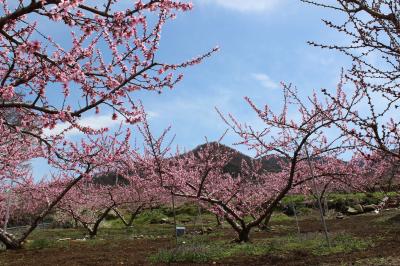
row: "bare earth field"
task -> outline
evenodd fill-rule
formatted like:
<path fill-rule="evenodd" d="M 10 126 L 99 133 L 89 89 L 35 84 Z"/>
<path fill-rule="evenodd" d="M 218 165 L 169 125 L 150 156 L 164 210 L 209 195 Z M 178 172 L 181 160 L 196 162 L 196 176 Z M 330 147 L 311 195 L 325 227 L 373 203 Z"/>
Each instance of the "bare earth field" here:
<path fill-rule="evenodd" d="M 0 265 L 8 266 L 15 265 L 44 265 L 165 265 L 336 265 L 400 265 L 400 219 L 392 219 L 400 213 L 398 210 L 391 210 L 379 215 L 369 214 L 354 216 L 349 216 L 342 220 L 332 218 L 328 220 L 328 225 L 332 239 L 337 235 L 350 236 L 331 249 L 318 247 L 325 244 L 321 232 L 321 226 L 319 220 L 315 217 L 306 217 L 299 220 L 301 234 L 297 235 L 297 228 L 294 218 L 273 219 L 271 230 L 252 232 L 252 243 L 240 245 L 230 243 L 234 236 L 233 232 L 227 227 L 215 229 L 208 235 L 185 237 L 180 246 L 188 245 L 201 253 L 196 259 L 190 259 L 179 262 L 159 262 L 163 259 L 150 259 L 161 250 L 173 250 L 175 243 L 173 238 L 168 235 L 171 229 L 171 225 L 150 225 L 161 229 L 153 230 L 150 235 L 142 235 L 135 237 L 139 232 L 120 228 L 119 236 L 115 236 L 116 228 L 111 232 L 104 228 L 104 233 L 94 240 L 76 240 L 78 235 L 83 236 L 82 232 L 75 232 L 70 229 L 62 232 L 55 230 L 45 230 L 34 234 L 24 250 L 0 252 Z M 208 257 L 201 257 L 208 252 L 212 253 L 216 246 L 222 246 L 224 250 Z M 42 239 L 50 238 L 59 239 L 66 236 L 71 236 L 64 241 L 46 242 Z M 200 242 L 196 240 L 202 238 Z"/>

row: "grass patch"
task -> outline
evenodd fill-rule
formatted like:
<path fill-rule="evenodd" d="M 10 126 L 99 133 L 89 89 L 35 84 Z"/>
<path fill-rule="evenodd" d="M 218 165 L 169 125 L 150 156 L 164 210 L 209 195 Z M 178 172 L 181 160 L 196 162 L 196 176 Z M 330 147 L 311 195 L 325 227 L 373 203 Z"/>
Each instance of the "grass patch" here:
<path fill-rule="evenodd" d="M 279 255 L 296 251 L 303 251 L 318 256 L 340 253 L 347 253 L 367 249 L 373 242 L 364 240 L 345 234 L 334 235 L 331 239 L 331 248 L 328 247 L 322 234 L 304 234 L 300 238 L 296 235 L 292 235 L 281 237 L 276 237 L 265 240 L 258 240 L 252 243 L 246 243 L 240 244 L 223 241 L 211 241 L 202 235 L 195 238 L 183 238 L 181 243 L 178 247 L 173 249 L 161 250 L 157 253 L 149 257 L 149 261 L 153 263 L 174 263 L 172 262 L 201 263 L 222 260 L 225 258 L 243 256 L 260 256 L 268 254 Z"/>
<path fill-rule="evenodd" d="M 328 204 L 332 207 L 342 205 L 351 205 L 360 203 L 365 204 L 379 204 L 385 196 L 392 197 L 398 196 L 400 194 L 396 192 L 374 192 L 372 193 L 330 193 L 327 197 Z M 282 206 L 294 204 L 297 209 L 304 207 L 304 204 L 307 200 L 312 202 L 316 200 L 313 196 L 295 195 L 288 195 L 282 199 Z"/>
<path fill-rule="evenodd" d="M 55 246 L 55 242 L 48 239 L 36 239 L 38 240 L 33 240 L 27 243 L 25 247 L 29 249 L 42 249 L 51 247 Z"/>
<path fill-rule="evenodd" d="M 282 213 L 274 212 L 271 217 L 271 222 L 276 222 L 276 223 L 288 221 L 292 221 L 294 218 Z"/>
<path fill-rule="evenodd" d="M 86 245 L 102 245 L 105 239 L 107 242 L 119 244 L 119 241 L 127 240 L 131 240 L 139 236 L 143 238 L 152 238 L 173 236 L 173 228 L 169 225 L 158 225 L 156 226 L 146 225 L 141 226 L 114 228 L 100 228 L 97 236 L 93 239 L 86 239 L 86 241 L 78 242 L 87 235 L 87 231 L 83 228 L 69 229 L 55 229 L 35 230 L 30 236 L 25 246 L 28 249 L 38 249 L 60 247 L 68 247 L 71 241 L 77 242 Z M 63 241 L 59 241 L 60 239 L 64 239 Z"/>
<path fill-rule="evenodd" d="M 146 210 L 141 213 L 134 221 L 134 223 L 138 225 L 147 224 L 155 224 L 159 223 L 164 219 L 169 220 L 169 217 L 163 213 L 162 209 L 156 209 L 152 210 Z"/>
<path fill-rule="evenodd" d="M 301 205 L 306 199 L 307 201 L 307 197 L 304 195 L 286 195 L 282 200 L 282 204 L 285 205 L 292 205 L 290 204 Z"/>
<path fill-rule="evenodd" d="M 181 245 L 176 248 L 168 250 L 162 250 L 154 255 L 150 256 L 149 261 L 153 263 L 164 263 L 181 262 L 204 263 L 209 261 L 213 259 L 214 255 L 212 251 L 209 246 L 205 245 Z"/>
<path fill-rule="evenodd" d="M 273 239 L 271 243 L 275 250 L 282 252 L 299 251 L 305 251 L 317 256 L 321 256 L 326 255 L 340 253 L 347 253 L 355 251 L 364 250 L 372 245 L 372 241 L 353 237 L 353 236 L 345 234 L 339 234 L 331 236 L 330 241 L 332 246 L 329 248 L 323 235 L 321 234 L 304 234 L 300 236 L 295 235 L 291 235 L 279 238 Z"/>
<path fill-rule="evenodd" d="M 386 192 L 388 193 L 380 192 L 376 192 L 372 193 L 350 193 L 346 194 L 340 193 L 333 193 L 329 194 L 328 200 L 335 202 L 343 201 L 347 203 L 356 202 L 360 202 L 364 204 L 379 204 L 385 196 L 392 197 L 396 196 L 399 194 L 396 192 Z"/>

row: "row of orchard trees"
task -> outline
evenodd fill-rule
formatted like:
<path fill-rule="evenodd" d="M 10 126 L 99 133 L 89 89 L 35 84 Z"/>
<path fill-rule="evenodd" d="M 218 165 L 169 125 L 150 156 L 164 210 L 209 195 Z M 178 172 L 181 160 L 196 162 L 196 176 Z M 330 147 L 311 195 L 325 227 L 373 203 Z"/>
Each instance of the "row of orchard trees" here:
<path fill-rule="evenodd" d="M 266 172 L 258 162 L 243 162 L 238 176 L 223 171 L 233 155 L 213 144 L 191 153 L 174 152 L 165 141 L 167 130 L 159 137 L 152 136 L 143 109 L 132 98 L 139 90 L 160 91 L 164 88 L 172 88 L 183 76 L 176 71 L 201 62 L 217 49 L 184 63 L 172 64 L 157 62 L 157 54 L 162 26 L 179 12 L 191 10 L 192 4 L 170 0 L 138 0 L 128 8 L 118 1 L 107 0 L 92 2 L 81 0 L 0 1 L 0 79 L 0 225 L 6 225 L 9 219 L 23 218 L 28 213 L 31 219 L 27 230 L 17 237 L 0 227 L 0 241 L 11 249 L 20 248 L 30 234 L 45 217 L 57 210 L 61 218 L 70 217 L 85 227 L 91 235 L 95 235 L 101 220 L 114 209 L 128 225 L 140 210 L 154 204 L 162 204 L 171 196 L 194 201 L 225 219 L 237 233 L 239 241 L 248 241 L 251 229 L 268 220 L 280 200 L 289 193 L 309 193 L 310 182 L 316 177 L 319 186 L 329 185 L 338 189 L 362 189 L 373 186 L 383 174 L 398 167 L 400 134 L 396 112 L 399 95 L 397 84 L 399 54 L 398 43 L 399 15 L 397 1 L 379 1 L 337 0 L 337 6 L 328 6 L 314 1 L 313 4 L 344 12 L 350 18 L 342 26 L 327 22 L 328 26 L 343 32 L 353 38 L 354 46 L 329 46 L 352 56 L 354 63 L 350 70 L 344 73 L 336 91 L 323 90 L 320 96 L 316 93 L 305 100 L 300 99 L 295 88 L 283 85 L 284 98 L 282 111 L 275 113 L 267 106 L 261 109 L 249 99 L 245 99 L 264 124 L 262 129 L 237 121 L 233 115 L 220 113 L 222 119 L 241 139 L 240 144 L 255 152 L 258 158 L 274 158 L 279 166 L 279 172 Z M 144 149 L 136 149 L 130 145 L 130 130 L 111 133 L 107 128 L 97 129 L 84 126 L 79 122 L 86 116 L 111 113 L 113 120 L 122 116 L 128 125 L 141 122 L 140 131 L 144 137 Z M 25 162 L 37 158 L 45 159 L 52 168 L 51 178 L 38 181 L 33 178 Z M 57 25 L 72 36 L 69 45 L 48 35 L 48 22 Z M 107 174 L 125 177 L 126 183 L 106 186 L 97 184 L 92 179 Z M 358 47 L 378 53 L 389 66 L 372 65 L 365 58 L 369 53 L 357 53 Z M 65 135 L 72 130 L 82 132 L 84 137 L 77 141 L 69 140 Z M 61 124 L 64 129 L 56 134 L 46 134 Z M 131 217 L 127 218 L 118 209 L 131 210 Z M 353 155 L 352 160 L 342 161 L 341 155 Z M 369 107 L 365 112 L 359 112 L 358 108 L 365 105 Z M 294 110 L 298 115 L 295 119 L 290 115 Z M 375 105 L 374 100 L 379 98 L 381 105 Z M 378 171 L 370 171 L 371 164 Z"/>
<path fill-rule="evenodd" d="M 96 145 L 104 147 L 106 151 L 97 170 L 86 174 L 81 180 L 73 185 L 52 208 L 50 215 L 59 222 L 64 223 L 70 221 L 85 228 L 90 237 L 96 236 L 101 223 L 110 212 L 116 213 L 126 226 L 131 226 L 134 220 L 142 210 L 163 205 L 170 205 L 171 195 L 187 201 L 196 202 L 219 217 L 223 217 L 237 233 L 237 242 L 249 242 L 251 229 L 268 223 L 269 219 L 279 203 L 288 193 L 301 193 L 307 195 L 314 192 L 311 183 L 315 180 L 321 187 L 329 185 L 329 189 L 340 191 L 361 191 L 373 187 L 380 182 L 380 178 L 386 175 L 386 171 L 392 170 L 392 165 L 382 158 L 367 160 L 363 157 L 355 156 L 349 161 L 338 160 L 338 155 L 346 150 L 345 145 L 333 146 L 320 135 L 313 141 L 298 145 L 293 139 L 293 152 L 288 149 L 289 145 L 285 144 L 280 152 L 276 140 L 271 144 L 275 152 L 265 156 L 276 161 L 279 171 L 267 171 L 263 166 L 261 161 L 243 161 L 239 173 L 228 173 L 225 168 L 235 156 L 234 151 L 221 148 L 219 143 L 210 143 L 188 153 L 171 153 L 169 145 L 163 146 L 167 131 L 158 138 L 153 136 L 145 119 L 140 129 L 146 144 L 144 151 L 130 148 L 128 133 L 122 141 L 104 139 Z M 10 188 L 2 196 L 3 200 L 11 197 L 12 201 L 2 200 L 1 226 L 11 217 L 13 223 L 24 224 L 28 218 L 43 219 L 43 211 L 49 210 L 49 206 L 56 200 L 75 179 L 69 176 L 59 176 L 36 183 L 31 177 Z M 102 184 L 103 177 L 110 177 L 116 183 Z M 97 158 L 101 156 L 98 152 Z"/>
<path fill-rule="evenodd" d="M 81 123 L 83 118 L 100 114 L 108 115 L 114 119 L 123 118 L 128 125 L 138 123 L 143 112 L 134 101 L 136 93 L 143 90 L 160 92 L 165 88 L 171 88 L 183 78 L 179 70 L 198 63 L 217 49 L 182 63 L 166 63 L 158 61 L 157 55 L 163 26 L 180 12 L 185 12 L 193 8 L 190 3 L 169 0 L 123 1 L 108 0 L 96 1 L 72 0 L 26 0 L 9 1 L 0 1 L 0 164 L 1 212 L 5 216 L 1 223 L 6 223 L 10 213 L 8 192 L 19 189 L 33 195 L 25 207 L 40 205 L 36 193 L 40 188 L 24 164 L 31 159 L 41 158 L 49 163 L 52 181 L 44 180 L 39 183 L 49 190 L 43 207 L 37 209 L 27 230 L 19 237 L 0 229 L 0 240 L 9 248 L 19 248 L 40 221 L 54 209 L 69 192 L 74 193 L 77 185 L 115 167 L 114 163 L 129 152 L 129 134 L 121 132 L 110 134 L 108 128 L 94 129 Z M 79 141 L 73 141 L 65 136 L 71 131 L 78 131 L 84 135 Z M 52 37 L 52 27 L 63 33 Z M 59 124 L 63 130 L 57 133 Z"/>

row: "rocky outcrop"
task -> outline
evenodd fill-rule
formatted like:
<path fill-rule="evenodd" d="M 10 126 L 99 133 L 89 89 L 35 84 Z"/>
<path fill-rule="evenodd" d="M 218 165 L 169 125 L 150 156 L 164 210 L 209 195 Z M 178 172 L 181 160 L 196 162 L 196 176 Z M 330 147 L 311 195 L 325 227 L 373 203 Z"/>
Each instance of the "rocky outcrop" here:
<path fill-rule="evenodd" d="M 350 206 L 348 208 L 347 206 L 346 213 L 346 214 L 351 215 L 355 215 L 360 213 L 362 212 L 360 212 L 354 208 Z"/>

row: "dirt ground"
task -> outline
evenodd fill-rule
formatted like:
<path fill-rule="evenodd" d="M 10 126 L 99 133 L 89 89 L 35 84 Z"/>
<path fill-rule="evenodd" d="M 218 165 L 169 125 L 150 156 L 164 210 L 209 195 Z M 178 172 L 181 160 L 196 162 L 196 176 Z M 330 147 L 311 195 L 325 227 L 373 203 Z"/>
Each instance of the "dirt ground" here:
<path fill-rule="evenodd" d="M 225 261 L 219 265 L 280 265 L 284 266 L 305 265 L 358 265 L 362 266 L 367 265 L 376 266 L 380 265 L 385 266 L 391 265 L 396 266 L 400 266 L 400 220 L 398 223 L 398 229 L 394 223 L 392 227 L 386 227 L 379 224 L 375 223 L 376 216 L 369 215 L 367 216 L 352 216 L 342 220 L 328 220 L 327 225 L 330 232 L 345 232 L 362 238 L 369 237 L 376 239 L 384 238 L 384 241 L 377 241 L 374 246 L 366 250 L 349 253 L 342 253 L 323 256 L 317 256 L 304 252 L 298 251 L 281 257 L 269 255 L 256 257 L 234 258 Z M 301 233 L 309 233 L 321 231 L 321 224 L 315 220 L 308 220 L 300 222 Z"/>
<path fill-rule="evenodd" d="M 345 232 L 356 236 L 377 239 L 376 244 L 367 250 L 348 253 L 341 253 L 332 255 L 318 256 L 301 251 L 293 252 L 283 256 L 269 255 L 254 257 L 239 257 L 227 259 L 208 264 L 178 264 L 182 265 L 290 265 L 400 265 L 400 222 L 389 227 L 376 223 L 376 216 L 372 215 L 351 216 L 343 220 L 328 220 L 328 227 L 331 232 Z M 52 266 L 63 265 L 148 265 L 147 258 L 158 250 L 164 248 L 172 247 L 173 243 L 170 239 L 158 239 L 152 240 L 138 239 L 113 242 L 104 241 L 101 245 L 92 245 L 84 243 L 74 242 L 67 248 L 51 248 L 35 250 L 24 250 L 0 252 L 0 264 L 5 266 L 18 265 Z M 302 233 L 317 232 L 321 230 L 321 226 L 318 220 L 304 220 L 299 222 Z M 276 234 L 281 234 L 285 232 L 254 232 L 252 238 L 264 238 Z M 224 238 L 234 237 L 232 233 L 227 230 Z M 284 225 L 293 221 L 285 221 L 274 225 Z"/>

